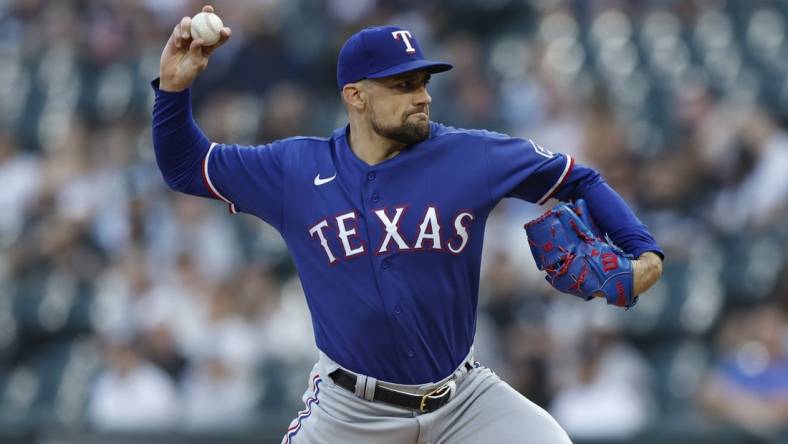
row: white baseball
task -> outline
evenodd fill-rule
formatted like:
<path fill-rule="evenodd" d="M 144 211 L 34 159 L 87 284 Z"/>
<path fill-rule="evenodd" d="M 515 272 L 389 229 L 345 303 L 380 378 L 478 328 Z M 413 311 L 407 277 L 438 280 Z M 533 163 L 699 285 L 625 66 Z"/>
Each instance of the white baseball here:
<path fill-rule="evenodd" d="M 218 15 L 208 12 L 200 12 L 191 18 L 191 35 L 193 39 L 202 39 L 204 42 L 204 46 L 210 46 L 216 44 L 221 37 L 220 32 L 223 27 L 222 21 Z"/>

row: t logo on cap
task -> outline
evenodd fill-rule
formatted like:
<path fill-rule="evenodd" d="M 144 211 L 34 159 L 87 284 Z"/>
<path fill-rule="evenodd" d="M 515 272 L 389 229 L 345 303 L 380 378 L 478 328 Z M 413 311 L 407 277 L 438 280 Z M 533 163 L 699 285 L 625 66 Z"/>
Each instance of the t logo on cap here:
<path fill-rule="evenodd" d="M 425 70 L 431 73 L 445 72 L 453 67 L 449 63 L 428 60 L 424 58 L 420 45 L 416 37 L 409 31 L 397 26 L 379 26 L 366 28 L 349 37 L 339 52 L 337 63 L 337 81 L 340 91 L 345 85 L 365 79 L 374 79 L 392 76 L 418 70 Z"/>
<path fill-rule="evenodd" d="M 400 35 L 405 43 L 406 47 L 406 52 L 411 53 L 415 53 L 416 49 L 411 45 L 409 38 L 413 38 L 408 30 L 399 30 L 397 31 L 393 31 L 392 34 L 393 38 L 399 41 Z"/>

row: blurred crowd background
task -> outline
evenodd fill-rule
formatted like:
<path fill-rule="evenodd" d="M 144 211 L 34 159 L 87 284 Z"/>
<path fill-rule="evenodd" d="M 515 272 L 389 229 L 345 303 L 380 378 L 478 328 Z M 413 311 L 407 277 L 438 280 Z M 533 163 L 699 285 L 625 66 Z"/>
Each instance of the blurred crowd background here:
<path fill-rule="evenodd" d="M 788 442 L 788 162 L 787 1 L 465 0 L 217 0 L 215 9 L 234 33 L 193 87 L 196 119 L 213 141 L 255 144 L 293 135 L 327 136 L 345 120 L 334 78 L 337 49 L 350 34 L 369 24 L 398 24 L 414 32 L 430 57 L 454 62 L 455 70 L 432 78 L 432 119 L 454 126 L 491 129 L 532 139 L 550 150 L 571 153 L 581 162 L 597 168 L 648 225 L 666 252 L 664 279 L 628 311 L 555 293 L 542 279 L 531 260 L 522 224 L 545 209 L 506 199 L 491 216 L 487 227 L 477 338 L 478 359 L 556 417 L 578 443 L 716 442 L 745 443 Z M 61 437 L 83 432 L 78 442 L 98 442 L 89 437 L 147 434 L 143 442 L 169 442 L 174 433 L 216 438 L 212 442 L 276 442 L 302 405 L 308 371 L 317 356 L 302 290 L 284 245 L 274 229 L 247 215 L 230 216 L 222 203 L 179 195 L 166 189 L 154 162 L 150 132 L 152 87 L 164 43 L 181 16 L 198 13 L 203 3 L 190 0 L 0 0 L 0 438 L 40 443 L 47 431 Z"/>

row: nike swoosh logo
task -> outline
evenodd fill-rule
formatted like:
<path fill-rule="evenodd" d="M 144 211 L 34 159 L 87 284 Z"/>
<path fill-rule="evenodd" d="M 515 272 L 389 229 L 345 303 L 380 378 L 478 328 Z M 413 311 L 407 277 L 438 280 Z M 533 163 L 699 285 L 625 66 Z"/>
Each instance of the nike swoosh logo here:
<path fill-rule="evenodd" d="M 314 181 L 314 185 L 316 186 L 320 186 L 330 182 L 336 177 L 336 172 L 333 176 L 325 178 L 321 178 L 319 173 L 315 178 Z"/>

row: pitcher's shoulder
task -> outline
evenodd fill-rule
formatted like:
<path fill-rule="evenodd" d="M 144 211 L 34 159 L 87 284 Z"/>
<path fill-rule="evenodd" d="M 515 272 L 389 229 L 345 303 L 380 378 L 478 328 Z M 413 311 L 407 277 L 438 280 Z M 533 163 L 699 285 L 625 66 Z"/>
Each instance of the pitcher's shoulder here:
<path fill-rule="evenodd" d="M 474 129 L 458 128 L 446 125 L 436 122 L 431 122 L 431 138 L 435 139 L 446 138 L 455 138 L 453 137 L 466 138 L 469 140 L 493 139 L 510 138 L 508 135 L 484 129 Z"/>
<path fill-rule="evenodd" d="M 309 136 L 295 136 L 276 140 L 270 144 L 271 148 L 279 152 L 282 156 L 289 157 L 294 156 L 299 157 L 305 155 L 310 155 L 316 152 L 323 151 L 329 151 L 331 144 L 331 138 Z"/>
<path fill-rule="evenodd" d="M 294 136 L 277 141 L 283 144 L 290 146 L 296 146 L 308 148 L 318 148 L 327 146 L 331 143 L 331 138 L 312 136 Z"/>

